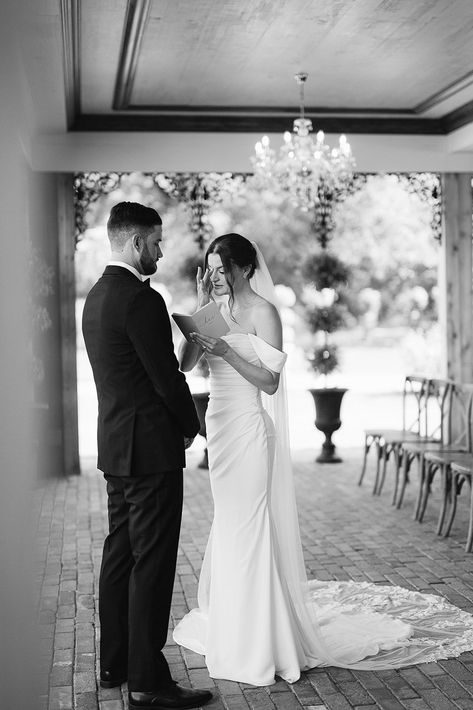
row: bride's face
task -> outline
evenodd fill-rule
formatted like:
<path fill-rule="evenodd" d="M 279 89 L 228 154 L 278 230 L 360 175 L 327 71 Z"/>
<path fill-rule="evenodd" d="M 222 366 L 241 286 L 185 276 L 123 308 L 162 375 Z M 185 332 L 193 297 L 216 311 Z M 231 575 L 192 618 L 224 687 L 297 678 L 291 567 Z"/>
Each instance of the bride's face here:
<path fill-rule="evenodd" d="M 213 253 L 208 256 L 207 264 L 210 271 L 210 277 L 214 296 L 230 295 L 229 280 L 235 293 L 237 293 L 245 282 L 244 269 L 236 265 L 233 266 L 230 274 L 226 273 L 220 256 L 218 253 Z"/>
<path fill-rule="evenodd" d="M 230 292 L 225 272 L 220 255 L 212 252 L 208 257 L 208 267 L 210 271 L 210 277 L 213 293 L 217 296 L 228 295 Z"/>

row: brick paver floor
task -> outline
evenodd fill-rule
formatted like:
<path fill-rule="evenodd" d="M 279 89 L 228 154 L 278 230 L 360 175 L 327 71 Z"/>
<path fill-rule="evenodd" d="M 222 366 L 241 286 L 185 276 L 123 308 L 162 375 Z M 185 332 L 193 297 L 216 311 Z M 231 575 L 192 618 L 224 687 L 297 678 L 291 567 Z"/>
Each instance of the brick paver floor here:
<path fill-rule="evenodd" d="M 391 507 L 391 480 L 379 498 L 371 496 L 372 472 L 368 472 L 363 487 L 356 486 L 361 460 L 360 450 L 343 451 L 344 463 L 324 466 L 313 464 L 314 452 L 298 452 L 295 468 L 304 551 L 309 576 L 320 579 L 361 580 L 399 585 L 442 595 L 463 609 L 473 612 L 473 555 L 464 552 L 468 515 L 466 490 L 462 497 L 450 539 L 435 536 L 439 497 L 435 494 L 422 524 L 412 521 L 414 486 L 410 486 L 402 510 Z M 50 710 L 122 710 L 127 707 L 125 688 L 108 690 L 97 689 L 98 649 L 97 581 L 106 522 L 105 483 L 91 461 L 84 461 L 82 476 L 49 483 L 38 492 L 38 584 L 40 588 L 41 671 L 41 706 Z M 215 694 L 208 710 L 324 710 L 375 710 L 473 710 L 473 653 L 465 653 L 459 658 L 392 671 L 372 672 L 327 668 L 308 671 L 293 686 L 282 681 L 263 689 L 227 681 L 210 680 L 201 656 L 184 651 L 170 642 L 165 651 L 175 679 L 193 687 L 210 687 Z M 186 474 L 186 496 L 171 625 L 195 604 L 198 576 L 212 516 L 212 508 L 207 472 L 198 469 L 199 452 L 192 452 Z"/>

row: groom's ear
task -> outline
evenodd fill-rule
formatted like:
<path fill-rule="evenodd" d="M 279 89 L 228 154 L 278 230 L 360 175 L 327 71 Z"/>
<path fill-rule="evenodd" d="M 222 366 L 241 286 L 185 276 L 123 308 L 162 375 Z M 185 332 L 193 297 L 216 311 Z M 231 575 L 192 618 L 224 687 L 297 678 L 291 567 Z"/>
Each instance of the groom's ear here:
<path fill-rule="evenodd" d="M 142 242 L 142 238 L 140 234 L 136 233 L 132 235 L 132 244 L 135 249 L 139 251 L 141 247 Z"/>

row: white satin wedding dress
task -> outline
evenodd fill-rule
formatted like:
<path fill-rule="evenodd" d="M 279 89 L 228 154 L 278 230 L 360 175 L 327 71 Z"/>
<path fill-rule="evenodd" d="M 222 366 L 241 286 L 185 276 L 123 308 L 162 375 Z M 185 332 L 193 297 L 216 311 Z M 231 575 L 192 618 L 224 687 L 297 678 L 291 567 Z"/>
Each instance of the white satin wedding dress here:
<path fill-rule="evenodd" d="M 404 666 L 455 656 L 473 648 L 473 617 L 452 606 L 438 596 L 421 594 L 396 587 L 346 582 L 307 582 L 299 533 L 285 417 L 284 366 L 286 355 L 253 334 L 231 332 L 224 338 L 245 360 L 282 374 L 277 396 L 265 396 L 220 357 L 208 356 L 210 368 L 210 398 L 206 421 L 211 487 L 214 503 L 214 518 L 200 576 L 197 608 L 190 611 L 177 625 L 173 635 L 176 642 L 204 656 L 211 677 L 262 686 L 275 683 L 275 674 L 292 683 L 299 679 L 301 670 L 328 665 L 357 669 L 378 670 Z"/>

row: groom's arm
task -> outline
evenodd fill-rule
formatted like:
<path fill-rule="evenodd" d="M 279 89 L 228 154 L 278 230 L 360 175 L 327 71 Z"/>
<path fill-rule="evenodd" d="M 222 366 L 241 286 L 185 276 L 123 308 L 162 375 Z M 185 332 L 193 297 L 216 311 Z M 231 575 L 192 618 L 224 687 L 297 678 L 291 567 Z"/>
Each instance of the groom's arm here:
<path fill-rule="evenodd" d="M 172 334 L 168 313 L 162 296 L 151 288 L 140 290 L 129 306 L 127 317 L 127 332 L 139 358 L 152 382 L 155 389 L 169 411 L 177 421 L 183 434 L 188 437 L 193 437 L 198 433 L 200 426 L 191 394 L 184 376 L 180 371 L 173 347 Z"/>

